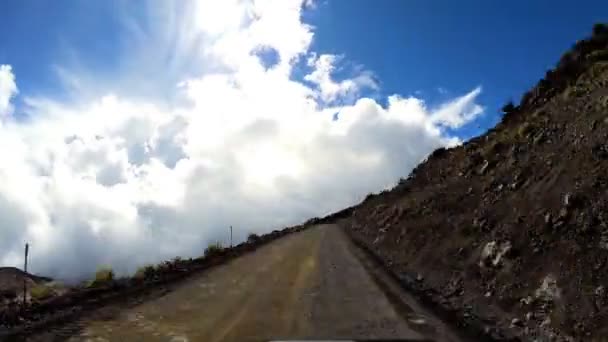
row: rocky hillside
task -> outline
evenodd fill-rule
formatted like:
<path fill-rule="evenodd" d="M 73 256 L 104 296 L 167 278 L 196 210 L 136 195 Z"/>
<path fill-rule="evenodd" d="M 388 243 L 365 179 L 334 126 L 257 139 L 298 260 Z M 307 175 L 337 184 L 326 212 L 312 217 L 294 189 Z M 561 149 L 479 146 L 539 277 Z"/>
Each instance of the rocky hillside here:
<path fill-rule="evenodd" d="M 396 274 L 414 274 L 422 292 L 433 293 L 435 303 L 462 316 L 464 324 L 472 316 L 488 334 L 494 326 L 518 339 L 549 338 L 583 340 L 608 335 L 608 26 L 596 24 L 591 37 L 577 42 L 530 92 L 523 95 L 520 105 L 506 105 L 502 122 L 482 136 L 455 148 L 437 150 L 392 190 L 370 196 L 359 205 L 349 209 L 344 225 L 353 238 L 379 256 Z M 494 338 L 507 336 L 494 331 Z"/>

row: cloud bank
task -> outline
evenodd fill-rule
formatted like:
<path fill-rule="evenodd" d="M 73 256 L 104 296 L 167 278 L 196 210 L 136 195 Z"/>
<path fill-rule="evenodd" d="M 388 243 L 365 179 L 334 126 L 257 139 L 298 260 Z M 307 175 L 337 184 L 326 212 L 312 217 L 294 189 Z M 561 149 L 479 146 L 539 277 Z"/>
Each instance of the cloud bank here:
<path fill-rule="evenodd" d="M 9 65 L 0 65 L 0 118 L 8 115 L 12 113 L 13 109 L 11 102 L 11 100 L 18 92 L 17 86 L 15 82 L 15 78 L 12 72 L 12 67 Z"/>
<path fill-rule="evenodd" d="M 133 272 L 137 266 L 178 256 L 198 256 L 210 241 L 227 242 L 229 225 L 234 227 L 236 241 L 243 240 L 249 232 L 265 232 L 332 212 L 359 201 L 367 194 L 393 185 L 436 148 L 460 143 L 445 130 L 460 127 L 482 113 L 483 108 L 474 101 L 482 89 L 474 89 L 435 108 L 429 108 L 421 98 L 394 94 L 387 97 L 384 105 L 365 95 L 380 91 L 371 70 L 354 70 L 348 78 L 335 79 L 334 71 L 344 57 L 310 51 L 315 29 L 302 21 L 302 11 L 316 9 L 310 0 L 251 1 L 151 2 L 146 12 L 155 18 L 154 25 L 143 25 L 126 11 L 124 32 L 128 48 L 121 52 L 122 63 L 111 76 L 66 66 L 56 69 L 72 100 L 23 96 L 23 111 L 31 119 L 25 122 L 12 119 L 12 101 L 18 90 L 10 65 L 0 66 L 0 114 L 4 116 L 0 130 L 0 144 L 6 147 L 0 157 L 0 265 L 21 265 L 23 242 L 32 243 L 32 270 L 64 279 L 76 279 L 90 275 L 98 265 L 110 265 L 119 273 Z M 304 79 L 294 79 L 293 71 L 305 67 Z M 272 50 L 273 60 L 270 64 L 260 53 Z"/>

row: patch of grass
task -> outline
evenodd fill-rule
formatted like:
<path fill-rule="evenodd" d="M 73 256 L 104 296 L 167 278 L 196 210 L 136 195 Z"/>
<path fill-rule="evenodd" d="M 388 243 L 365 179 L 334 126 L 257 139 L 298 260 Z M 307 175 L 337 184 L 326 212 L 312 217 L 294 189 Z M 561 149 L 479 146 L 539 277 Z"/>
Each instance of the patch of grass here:
<path fill-rule="evenodd" d="M 608 34 L 608 24 L 604 23 L 595 23 L 593 27 L 593 35 L 596 36 L 607 34 Z"/>
<path fill-rule="evenodd" d="M 523 122 L 518 128 L 518 136 L 521 138 L 526 138 L 528 134 L 532 132 L 534 129 L 532 125 L 528 122 Z"/>
<path fill-rule="evenodd" d="M 30 290 L 30 295 L 33 300 L 40 301 L 49 298 L 53 295 L 53 291 L 51 287 L 41 284 L 40 284 L 33 286 Z"/>
<path fill-rule="evenodd" d="M 95 286 L 106 284 L 112 282 L 114 279 L 114 274 L 111 268 L 109 267 L 102 267 L 97 270 L 92 285 Z"/>
<path fill-rule="evenodd" d="M 204 256 L 207 257 L 214 255 L 222 251 L 224 249 L 223 248 L 220 242 L 214 242 L 216 243 L 212 243 L 207 246 L 204 251 Z"/>
<path fill-rule="evenodd" d="M 146 278 L 145 275 L 145 268 L 143 267 L 139 267 L 135 273 L 134 272 L 133 278 L 139 280 L 143 280 Z"/>
<path fill-rule="evenodd" d="M 571 99 L 574 94 L 574 90 L 573 87 L 569 87 L 565 89 L 562 94 L 562 98 L 565 100 Z"/>

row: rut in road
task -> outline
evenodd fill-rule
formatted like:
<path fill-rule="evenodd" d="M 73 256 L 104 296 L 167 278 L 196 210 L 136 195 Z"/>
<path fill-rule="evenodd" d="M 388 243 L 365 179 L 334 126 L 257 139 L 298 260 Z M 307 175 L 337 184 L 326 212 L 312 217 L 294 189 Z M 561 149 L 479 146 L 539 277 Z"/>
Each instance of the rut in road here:
<path fill-rule="evenodd" d="M 210 270 L 170 289 L 160 296 L 141 303 L 110 305 L 90 313 L 71 323 L 29 338 L 33 341 L 203 341 L 258 341 L 270 339 L 302 339 L 325 338 L 341 339 L 380 338 L 418 338 L 429 337 L 435 340 L 454 341 L 458 340 L 445 326 L 411 302 L 404 305 L 409 299 L 406 294 L 399 294 L 406 299 L 397 306 L 392 303 L 377 284 L 379 279 L 368 272 L 364 255 L 355 248 L 336 225 L 324 225 L 287 236 L 227 264 Z"/>

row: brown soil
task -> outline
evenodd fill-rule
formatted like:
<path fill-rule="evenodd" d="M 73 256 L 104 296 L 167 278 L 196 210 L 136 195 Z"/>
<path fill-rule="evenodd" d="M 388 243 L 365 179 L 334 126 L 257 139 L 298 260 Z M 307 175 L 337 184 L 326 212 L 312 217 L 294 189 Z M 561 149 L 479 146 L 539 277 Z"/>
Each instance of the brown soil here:
<path fill-rule="evenodd" d="M 430 299 L 442 310 L 459 317 L 461 324 L 472 324 L 493 338 L 585 340 L 608 336 L 608 255 L 608 128 L 608 28 L 597 26 L 591 38 L 578 42 L 533 90 L 525 94 L 520 105 L 509 108 L 501 123 L 486 134 L 455 148 L 437 150 L 392 190 L 370 196 L 360 204 L 336 214 L 331 218 L 348 217 L 343 224 L 353 238 L 374 253 L 395 273 L 412 278 L 418 293 Z"/>

